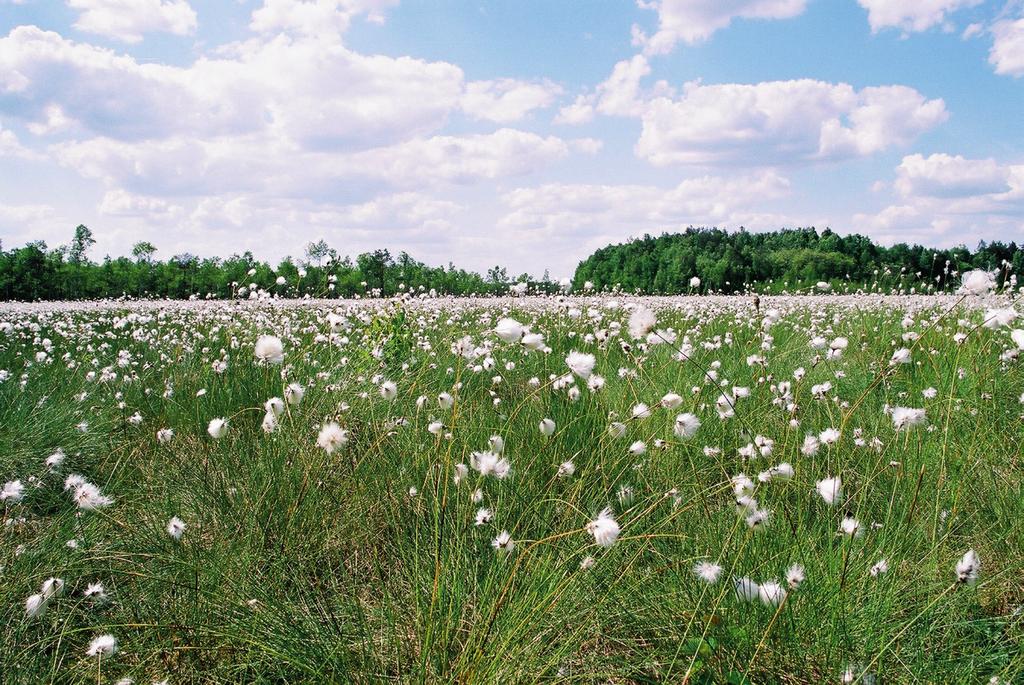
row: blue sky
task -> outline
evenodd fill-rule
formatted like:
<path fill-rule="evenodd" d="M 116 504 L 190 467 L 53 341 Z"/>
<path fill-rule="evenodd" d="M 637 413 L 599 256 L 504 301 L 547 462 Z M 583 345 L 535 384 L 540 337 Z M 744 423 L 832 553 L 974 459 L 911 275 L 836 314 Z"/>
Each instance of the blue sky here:
<path fill-rule="evenodd" d="M 151 240 L 164 258 L 175 254 L 226 255 L 248 249 L 261 258 L 301 257 L 306 243 L 322 238 L 347 255 L 383 246 L 428 261 L 482 270 L 499 263 L 515 273 L 566 275 L 595 248 L 640 235 L 707 225 L 754 230 L 811 225 L 867 234 L 886 244 L 902 241 L 941 246 L 995 239 L 1024 241 L 1024 3 L 1014 0 L 739 0 L 545 1 L 254 0 L 199 3 L 195 0 L 0 0 L 0 238 L 6 248 L 40 238 L 52 246 L 66 242 L 78 222 L 91 226 L 99 240 L 93 256 L 128 254 L 136 240 Z"/>

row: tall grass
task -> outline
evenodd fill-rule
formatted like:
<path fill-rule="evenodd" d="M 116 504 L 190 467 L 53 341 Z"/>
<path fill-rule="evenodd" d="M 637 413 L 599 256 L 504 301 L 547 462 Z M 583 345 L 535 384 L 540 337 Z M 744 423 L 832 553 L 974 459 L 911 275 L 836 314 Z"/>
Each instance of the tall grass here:
<path fill-rule="evenodd" d="M 624 312 L 601 300 L 445 301 L 369 303 L 134 305 L 134 309 L 18 308 L 0 313 L 13 326 L 0 341 L 0 366 L 11 374 L 0 386 L 0 481 L 19 479 L 27 486 L 22 502 L 7 502 L 0 540 L 0 679 L 4 682 L 274 682 L 838 682 L 845 675 L 896 682 L 1017 682 L 1024 678 L 1021 603 L 1024 599 L 1021 395 L 1024 383 L 1007 329 L 980 328 L 983 314 L 970 299 L 764 298 L 759 312 L 741 298 L 666 298 L 646 302 L 657 310 L 657 328 L 678 331 L 676 344 L 645 345 L 627 338 Z M 732 476 L 753 476 L 784 460 L 795 467 L 795 477 L 757 485 L 754 495 L 771 517 L 756 531 L 737 516 Z M 571 349 L 593 352 L 606 385 L 575 400 L 554 386 Z M 732 578 L 781 581 L 792 563 L 804 565 L 807 579 L 777 606 L 737 599 Z M 503 436 L 512 474 L 503 481 L 475 473 L 456 485 L 453 470 L 494 435 Z M 493 335 L 494 321 L 507 314 L 543 333 L 550 352 L 528 352 Z M 69 473 L 82 474 L 116 502 L 98 511 L 78 511 L 62 484 Z M 273 435 L 260 430 L 264 400 L 282 394 L 287 381 L 305 385 L 305 399 L 286 411 Z M 584 526 L 609 505 L 623 532 L 613 547 L 598 547 Z M 23 602 L 53 575 L 67 584 L 42 617 L 27 619 Z M 285 366 L 260 366 L 253 357 L 253 342 L 264 332 L 284 339 Z M 331 419 L 350 431 L 350 442 L 330 455 L 316 445 L 317 430 Z M 885 406 L 924 407 L 928 423 L 897 433 Z M 983 561 L 978 584 L 957 584 L 954 564 L 971 547 Z M 727 422 L 718 419 L 713 404 L 732 385 L 752 389 Z M 799 452 L 805 435 L 840 428 L 841 440 L 810 457 Z M 103 661 L 85 654 L 90 640 L 105 632 L 117 636 L 120 651 Z M 843 356 L 830 360 L 807 344 L 814 335 L 851 341 Z M 675 415 L 693 411 L 704 424 L 690 441 L 672 436 Z M 843 496 L 831 507 L 815 493 L 815 481 L 840 475 Z M 738 451 L 760 434 L 775 440 L 773 455 L 743 458 Z M 467 334 L 486 351 L 473 361 L 452 354 L 451 344 Z M 722 579 L 709 585 L 692 572 L 702 559 L 722 565 Z M 795 414 L 774 403 L 774 385 L 791 380 Z M 330 336 L 327 311 L 345 312 L 353 328 Z M 96 604 L 81 594 L 89 582 L 103 582 L 110 601 Z M 844 515 L 857 517 L 863 534 L 852 539 L 837 533 Z M 490 541 L 504 529 L 516 540 L 513 553 L 497 553 Z M 229 433 L 218 441 L 205 433 L 208 421 L 228 417 Z M 584 337 L 622 321 L 622 333 L 602 344 Z M 42 461 L 59 447 L 68 455 L 58 473 L 48 472 Z M 655 406 L 669 390 L 685 397 L 678 411 Z M 390 403 L 377 390 L 383 378 L 397 382 L 400 395 Z M 173 515 L 188 525 L 179 542 L 164 530 Z M 911 347 L 912 364 L 889 365 L 893 350 Z M 629 418 L 638 401 L 655 408 L 648 420 Z M 480 505 L 494 510 L 491 524 L 473 525 Z M 86 379 L 107 366 L 119 374 L 112 382 Z M 623 439 L 607 431 L 613 419 L 628 424 Z M 833 390 L 815 399 L 810 387 L 828 380 Z M 558 425 L 550 438 L 537 429 L 543 417 Z M 685 335 L 693 347 L 688 360 L 676 359 Z M 574 476 L 557 478 L 558 465 L 571 459 Z M 47 361 L 35 361 L 45 338 L 53 342 Z M 442 391 L 456 397 L 452 410 L 437 406 Z M 779 322 L 763 324 L 766 308 L 778 307 Z M 884 557 L 889 571 L 873 577 L 868 570 Z M 157 442 L 157 429 L 176 431 L 168 445 Z M 648 444 L 643 456 L 627 450 L 636 439 Z M 223 374 L 211 368 L 223 351 L 228 363 Z M 433 419 L 445 424 L 441 436 L 426 431 Z"/>

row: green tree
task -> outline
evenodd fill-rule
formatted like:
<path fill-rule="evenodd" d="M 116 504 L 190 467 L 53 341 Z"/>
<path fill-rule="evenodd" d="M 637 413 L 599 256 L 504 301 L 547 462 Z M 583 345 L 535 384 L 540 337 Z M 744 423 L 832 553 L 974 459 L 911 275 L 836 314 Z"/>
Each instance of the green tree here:
<path fill-rule="evenodd" d="M 358 269 L 370 289 L 379 288 L 382 292 L 387 293 L 387 273 L 394 265 L 390 252 L 383 249 L 361 254 L 357 258 Z"/>
<path fill-rule="evenodd" d="M 131 255 L 140 263 L 150 263 L 158 249 L 149 241 L 138 241 L 133 247 Z"/>
<path fill-rule="evenodd" d="M 88 251 L 96 242 L 92 232 L 87 226 L 81 224 L 76 227 L 75 232 L 68 250 L 68 256 L 70 263 L 78 265 L 87 260 Z"/>
<path fill-rule="evenodd" d="M 307 259 L 311 264 L 314 260 L 318 268 L 322 267 L 323 260 L 328 258 L 331 254 L 332 250 L 326 241 L 322 239 L 316 242 L 311 242 L 306 245 L 306 255 Z"/>

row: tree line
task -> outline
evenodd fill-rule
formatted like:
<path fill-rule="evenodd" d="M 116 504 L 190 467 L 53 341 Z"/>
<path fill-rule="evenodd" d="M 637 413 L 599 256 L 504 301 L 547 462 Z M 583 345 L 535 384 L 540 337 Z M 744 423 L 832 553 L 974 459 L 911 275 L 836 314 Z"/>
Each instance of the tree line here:
<path fill-rule="evenodd" d="M 402 252 L 396 256 L 383 249 L 344 257 L 322 240 L 307 244 L 303 258 L 287 257 L 274 266 L 247 253 L 221 258 L 178 253 L 163 261 L 157 258 L 158 247 L 147 241 L 136 242 L 129 256 L 92 261 L 88 255 L 96 240 L 90 228 L 80 224 L 68 244 L 50 248 L 40 240 L 7 251 L 0 244 L 0 299 L 20 301 L 115 298 L 213 298 L 246 297 L 255 291 L 290 297 L 343 297 L 428 292 L 456 295 L 504 294 L 517 283 L 527 283 L 531 292 L 556 293 L 561 285 L 552 281 L 546 271 L 539 279 L 525 273 L 512 277 L 504 267 L 496 266 L 483 275 L 453 266 L 431 267 Z M 644 237 L 599 249 L 578 265 L 573 280 L 574 288 L 675 295 L 696 290 L 728 293 L 750 290 L 765 292 L 799 291 L 824 281 L 837 288 L 904 288 L 948 290 L 957 286 L 961 272 L 974 268 L 998 270 L 1000 281 L 1024 267 L 1024 256 L 1014 243 L 981 243 L 974 252 L 965 247 L 936 249 L 900 244 L 884 247 L 861 235 L 842 236 L 828 229 L 800 228 L 761 233 L 729 232 L 718 229 L 689 229 L 683 233 Z M 694 275 L 702 282 L 697 289 L 690 284 Z"/>
<path fill-rule="evenodd" d="M 691 228 L 682 233 L 643 237 L 597 250 L 577 266 L 573 286 L 582 287 L 588 282 L 598 289 L 620 289 L 627 292 L 674 294 L 692 291 L 690 278 L 699 277 L 701 290 L 731 293 L 752 289 L 761 292 L 794 292 L 814 287 L 824 281 L 837 290 L 850 287 L 870 289 L 913 288 L 918 292 L 956 289 L 961 273 L 974 268 L 998 271 L 999 282 L 1024 268 L 1024 255 L 1014 243 L 980 243 L 974 252 L 963 246 L 939 249 L 901 243 L 885 247 L 860 234 L 840 235 L 829 229 L 819 231 L 812 227 L 760 233 Z"/>
<path fill-rule="evenodd" d="M 176 254 L 162 261 L 156 258 L 157 247 L 146 240 L 135 243 L 130 256 L 91 261 L 87 255 L 95 242 L 92 230 L 80 224 L 68 244 L 50 248 L 40 240 L 7 251 L 0 245 L 0 299 L 20 301 L 115 298 L 214 298 L 245 297 L 256 291 L 291 297 L 350 297 L 356 295 L 389 295 L 401 292 L 430 292 L 458 295 L 502 293 L 515 280 L 530 279 L 526 273 L 513 280 L 503 267 L 493 267 L 485 276 L 453 266 L 431 267 L 402 252 L 396 256 L 383 249 L 360 254 L 354 258 L 340 255 L 323 240 L 307 244 L 303 258 L 286 257 L 275 266 L 257 259 L 249 252 L 224 258 L 212 257 L 202 258 L 189 253 Z M 550 290 L 555 286 L 542 280 L 532 282 L 533 289 Z"/>

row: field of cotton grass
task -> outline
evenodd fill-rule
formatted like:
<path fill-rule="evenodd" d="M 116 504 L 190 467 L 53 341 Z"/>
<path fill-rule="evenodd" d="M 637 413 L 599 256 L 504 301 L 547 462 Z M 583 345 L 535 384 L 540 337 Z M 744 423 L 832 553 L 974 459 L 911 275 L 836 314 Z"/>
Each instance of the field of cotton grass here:
<path fill-rule="evenodd" d="M 6 305 L 0 312 L 0 477 L 4 522 L 0 536 L 0 680 L 6 683 L 535 682 L 628 683 L 1021 682 L 1024 678 L 1024 499 L 1022 491 L 1022 332 L 1015 291 L 994 292 L 987 274 L 970 274 L 957 295 L 632 298 L 614 295 L 485 299 L 405 298 L 366 300 Z"/>

